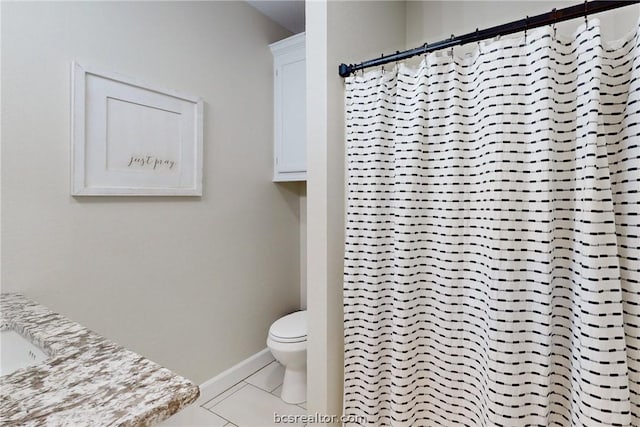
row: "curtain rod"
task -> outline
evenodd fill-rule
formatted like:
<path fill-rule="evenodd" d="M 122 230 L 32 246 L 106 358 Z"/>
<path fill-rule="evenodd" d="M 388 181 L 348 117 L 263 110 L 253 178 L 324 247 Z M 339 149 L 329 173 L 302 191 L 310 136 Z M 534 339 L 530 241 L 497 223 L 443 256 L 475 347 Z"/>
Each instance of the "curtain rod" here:
<path fill-rule="evenodd" d="M 339 73 L 341 77 L 347 77 L 356 71 L 406 59 L 415 56 L 451 47 L 475 42 L 499 36 L 507 35 L 522 31 L 569 20 L 638 3 L 640 0 L 610 1 L 596 0 L 560 9 L 554 9 L 549 12 L 481 30 L 454 37 L 430 44 L 426 43 L 418 47 L 393 54 L 355 64 L 348 65 L 343 63 L 339 65 Z"/>

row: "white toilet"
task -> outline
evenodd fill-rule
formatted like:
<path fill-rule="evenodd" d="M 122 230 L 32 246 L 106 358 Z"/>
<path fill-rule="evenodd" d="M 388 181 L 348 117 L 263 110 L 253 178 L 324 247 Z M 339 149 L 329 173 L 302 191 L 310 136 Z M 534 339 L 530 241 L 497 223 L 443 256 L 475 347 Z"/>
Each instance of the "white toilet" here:
<path fill-rule="evenodd" d="M 267 341 L 267 345 L 273 355 L 285 368 L 284 378 L 281 395 L 282 400 L 287 403 L 298 404 L 306 401 L 306 380 L 307 314 L 306 310 L 292 313 L 277 320 L 270 327 Z"/>

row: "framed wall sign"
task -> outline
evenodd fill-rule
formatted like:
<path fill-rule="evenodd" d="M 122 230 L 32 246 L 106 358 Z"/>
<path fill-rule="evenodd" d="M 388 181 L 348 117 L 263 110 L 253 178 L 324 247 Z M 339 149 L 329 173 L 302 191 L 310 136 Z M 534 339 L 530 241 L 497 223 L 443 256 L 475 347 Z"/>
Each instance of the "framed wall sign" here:
<path fill-rule="evenodd" d="M 72 66 L 72 173 L 71 194 L 76 196 L 91 195 L 137 195 L 202 196 L 203 108 L 202 99 L 155 87 L 113 74 L 86 67 L 74 62 Z"/>

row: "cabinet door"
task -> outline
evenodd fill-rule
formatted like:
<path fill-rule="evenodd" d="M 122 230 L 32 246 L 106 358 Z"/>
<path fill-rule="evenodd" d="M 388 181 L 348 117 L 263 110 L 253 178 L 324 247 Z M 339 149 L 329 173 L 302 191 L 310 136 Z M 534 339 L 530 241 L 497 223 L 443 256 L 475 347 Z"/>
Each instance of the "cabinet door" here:
<path fill-rule="evenodd" d="M 277 139 L 279 143 L 277 161 L 278 173 L 304 173 L 306 169 L 306 161 L 307 153 L 305 141 L 306 137 L 306 128 L 305 75 L 304 58 L 297 61 L 283 64 L 278 71 L 278 78 L 280 82 L 281 97 L 279 125 L 281 134 Z"/>
<path fill-rule="evenodd" d="M 304 50 L 294 51 L 281 56 L 276 64 L 275 88 L 275 168 L 274 181 L 281 181 L 306 180 L 306 99 L 305 95 L 306 87 Z"/>

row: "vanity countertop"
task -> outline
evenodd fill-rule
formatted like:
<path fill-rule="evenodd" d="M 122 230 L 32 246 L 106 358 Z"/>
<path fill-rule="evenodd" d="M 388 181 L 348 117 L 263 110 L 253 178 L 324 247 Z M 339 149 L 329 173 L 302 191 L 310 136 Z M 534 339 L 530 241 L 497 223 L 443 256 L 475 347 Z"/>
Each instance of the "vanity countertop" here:
<path fill-rule="evenodd" d="M 21 369 L 0 378 L 0 426 L 147 426 L 160 422 L 196 400 L 199 395 L 199 388 L 190 381 L 147 359 L 30 300 L 19 294 L 0 294 L 0 329 L 13 329 L 43 349 L 50 357 L 41 364 Z"/>

